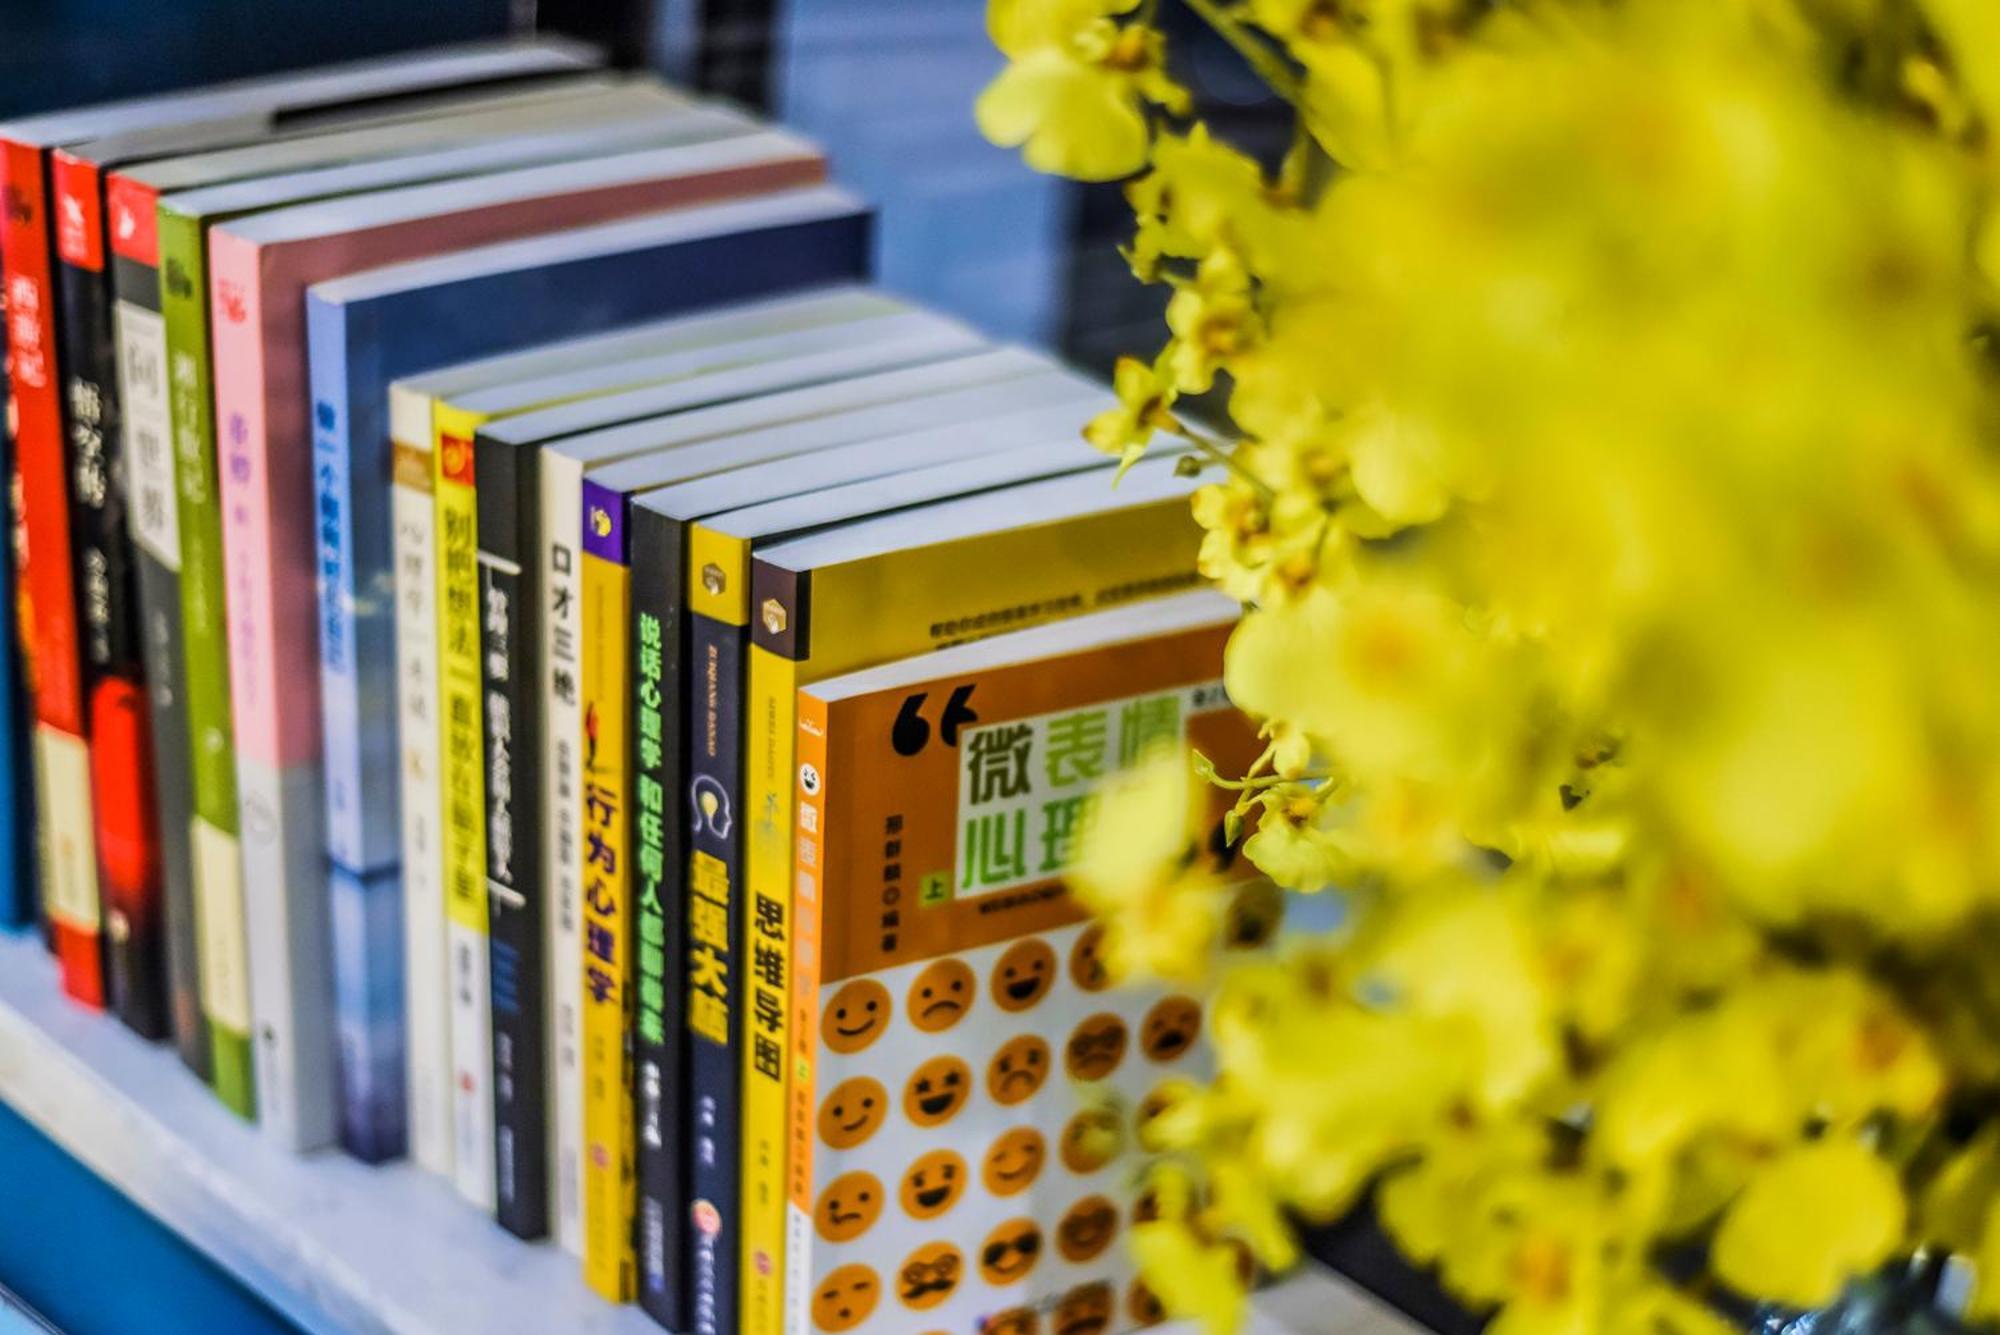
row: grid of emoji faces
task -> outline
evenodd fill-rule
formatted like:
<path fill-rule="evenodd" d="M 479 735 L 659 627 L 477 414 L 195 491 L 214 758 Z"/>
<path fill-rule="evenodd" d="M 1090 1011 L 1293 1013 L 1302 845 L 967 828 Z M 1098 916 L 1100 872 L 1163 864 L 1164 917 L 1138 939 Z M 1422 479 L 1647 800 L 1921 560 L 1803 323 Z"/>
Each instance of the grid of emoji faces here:
<path fill-rule="evenodd" d="M 1101 928 L 1082 924 L 847 980 L 822 994 L 817 1070 L 813 1218 L 799 1221 L 793 1241 L 811 1246 L 806 1320 L 824 1334 L 1103 1335 L 1156 1321 L 1158 1308 L 1136 1279 L 1122 1240 L 1139 1204 L 1144 1128 L 1178 1083 L 1210 1074 L 1200 1003 L 1189 996 L 1156 989 L 1110 988 L 1099 955 Z"/>

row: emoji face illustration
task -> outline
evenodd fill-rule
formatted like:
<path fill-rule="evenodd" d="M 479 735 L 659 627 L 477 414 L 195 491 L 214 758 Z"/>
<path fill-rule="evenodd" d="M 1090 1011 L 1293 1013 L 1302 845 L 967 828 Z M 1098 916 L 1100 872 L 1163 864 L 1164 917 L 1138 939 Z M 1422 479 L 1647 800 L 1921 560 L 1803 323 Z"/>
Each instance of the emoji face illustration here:
<path fill-rule="evenodd" d="M 1236 894 L 1225 913 L 1223 937 L 1226 948 L 1244 950 L 1256 948 L 1269 940 L 1282 921 L 1284 909 L 1283 893 L 1272 883 L 1260 880 L 1248 883 Z"/>
<path fill-rule="evenodd" d="M 1099 1282 L 1080 1286 L 1071 1290 L 1061 1298 L 1052 1317 L 1053 1335 L 1100 1335 L 1109 1328 L 1115 1314 L 1116 1296 L 1110 1284 Z"/>
<path fill-rule="evenodd" d="M 973 1077 L 970 1069 L 964 1061 L 952 1056 L 939 1056 L 923 1062 L 910 1077 L 904 1093 L 904 1110 L 911 1122 L 921 1127 L 935 1127 L 947 1121 L 965 1105 L 971 1093 Z"/>
<path fill-rule="evenodd" d="M 1118 1067 L 1125 1053 L 1127 1038 L 1126 1026 L 1118 1016 L 1108 1012 L 1100 1012 L 1081 1021 L 1071 1033 L 1065 1048 L 1066 1069 L 1072 1077 L 1081 1080 L 1099 1080 L 1108 1076 Z"/>
<path fill-rule="evenodd" d="M 966 1164 L 960 1155 L 948 1149 L 930 1151 L 917 1159 L 906 1172 L 901 1183 L 899 1197 L 903 1210 L 915 1219 L 926 1220 L 937 1218 L 950 1210 L 962 1195 L 968 1176 Z"/>
<path fill-rule="evenodd" d="M 1141 1022 L 1138 1034 L 1139 1049 L 1154 1062 L 1170 1062 L 1185 1054 L 1193 1045 L 1200 1031 L 1202 1014 L 1200 1003 L 1184 995 L 1170 995 L 1153 1004 Z"/>
<path fill-rule="evenodd" d="M 856 979 L 843 986 L 834 994 L 821 1019 L 821 1037 L 831 1051 L 845 1055 L 860 1052 L 874 1042 L 887 1028 L 891 1020 L 892 1002 L 886 987 L 874 979 Z"/>
<path fill-rule="evenodd" d="M 834 1179 L 822 1193 L 814 1210 L 815 1226 L 820 1236 L 830 1242 L 840 1243 L 850 1241 L 867 1231 L 880 1215 L 884 1202 L 884 1193 L 880 1180 L 865 1172 L 851 1172 Z"/>
<path fill-rule="evenodd" d="M 1038 1313 L 1032 1307 L 1015 1307 L 995 1314 L 985 1319 L 978 1327 L 979 1335 L 1039 1335 L 1040 1325 Z"/>
<path fill-rule="evenodd" d="M 1069 961 L 1069 973 L 1074 984 L 1084 992 L 1098 992 L 1109 984 L 1109 975 L 1101 957 L 1105 933 L 1104 926 L 1092 922 L 1078 938 L 1071 950 Z"/>
<path fill-rule="evenodd" d="M 1092 1195 L 1079 1200 L 1066 1211 L 1056 1227 L 1055 1235 L 1058 1249 L 1065 1259 L 1075 1263 L 1088 1262 L 1104 1251 L 1118 1231 L 1119 1210 L 1106 1196 Z"/>
<path fill-rule="evenodd" d="M 1018 941 L 1002 955 L 992 975 L 991 988 L 995 1003 L 1006 1012 L 1019 1012 L 1030 1008 L 1044 997 L 1053 983 L 1058 966 L 1053 948 L 1038 937 Z"/>
<path fill-rule="evenodd" d="M 1045 1143 L 1042 1134 L 1030 1127 L 1015 1127 L 999 1136 L 988 1149 L 982 1165 L 982 1181 L 994 1196 L 1010 1196 L 1025 1190 L 1038 1176 L 1046 1157 Z"/>
<path fill-rule="evenodd" d="M 896 1294 L 901 1304 L 913 1310 L 928 1310 L 944 1302 L 958 1286 L 963 1270 L 963 1258 L 958 1249 L 947 1242 L 937 1241 L 920 1246 L 905 1259 L 897 1274 Z"/>
<path fill-rule="evenodd" d="M 868 1140 L 887 1118 L 889 1105 L 887 1092 L 879 1082 L 869 1077 L 854 1077 L 836 1086 L 823 1103 L 818 1116 L 818 1129 L 823 1142 L 835 1149 L 850 1149 Z"/>
<path fill-rule="evenodd" d="M 976 980 L 970 967 L 958 959 L 942 959 L 934 962 L 917 975 L 906 998 L 906 1006 L 912 1023 L 924 1033 L 937 1033 L 949 1029 L 965 1016 L 975 998 Z"/>
<path fill-rule="evenodd" d="M 1022 1280 L 1033 1270 L 1040 1257 L 1042 1240 L 1039 1227 L 1029 1218 L 1019 1217 L 1000 1224 L 989 1233 L 979 1252 L 979 1272 L 991 1285 L 1002 1286 Z"/>
<path fill-rule="evenodd" d="M 1008 1041 L 996 1053 L 987 1071 L 987 1092 L 995 1102 L 1004 1106 L 1016 1105 L 1033 1096 L 1042 1087 L 1051 1064 L 1051 1054 L 1046 1042 L 1034 1035 L 1020 1035 Z"/>
<path fill-rule="evenodd" d="M 1163 1114 L 1194 1092 L 1195 1086 L 1189 1081 L 1178 1078 L 1170 1078 L 1157 1086 L 1143 1098 L 1134 1113 L 1135 1136 L 1140 1147 L 1150 1153 L 1155 1153 L 1165 1148 L 1155 1124 Z"/>
<path fill-rule="evenodd" d="M 1129 1291 L 1127 1301 L 1127 1312 L 1133 1321 L 1143 1327 L 1157 1324 L 1165 1319 L 1165 1310 L 1159 1300 L 1142 1280 L 1134 1280 Z"/>
<path fill-rule="evenodd" d="M 1121 1153 L 1124 1147 L 1124 1130 L 1118 1114 L 1110 1108 L 1089 1108 L 1078 1113 L 1065 1125 L 1059 1144 L 1059 1152 L 1063 1163 L 1072 1173 L 1087 1174 L 1099 1170 Z"/>
<path fill-rule="evenodd" d="M 839 1267 L 829 1274 L 815 1287 L 811 1305 L 813 1321 L 818 1329 L 833 1335 L 850 1330 L 862 1323 L 872 1314 L 880 1299 L 880 1285 L 875 1273 L 865 1265 L 852 1264 Z"/>

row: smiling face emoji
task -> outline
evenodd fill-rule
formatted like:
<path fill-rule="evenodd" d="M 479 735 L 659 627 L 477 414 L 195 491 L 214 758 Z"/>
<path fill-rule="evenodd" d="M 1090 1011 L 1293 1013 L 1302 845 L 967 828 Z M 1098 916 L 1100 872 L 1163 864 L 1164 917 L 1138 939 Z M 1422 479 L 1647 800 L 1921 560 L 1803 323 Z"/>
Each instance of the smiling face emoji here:
<path fill-rule="evenodd" d="M 1102 958 L 1105 929 L 1100 923 L 1091 923 L 1078 938 L 1071 950 L 1069 961 L 1069 973 L 1074 984 L 1083 991 L 1096 992 L 1105 988 L 1110 980 Z"/>
<path fill-rule="evenodd" d="M 965 1016 L 975 998 L 976 980 L 971 968 L 957 958 L 934 961 L 916 976 L 906 997 L 906 1006 L 911 1022 L 922 1032 L 937 1033 L 949 1029 Z"/>
<path fill-rule="evenodd" d="M 1040 1257 L 1042 1240 L 1039 1227 L 1030 1219 L 1021 1217 L 1003 1222 L 989 1233 L 979 1252 L 979 1267 L 981 1274 L 991 1285 L 1003 1286 L 1023 1280 L 1035 1267 Z"/>
<path fill-rule="evenodd" d="M 1076 1287 L 1064 1295 L 1052 1315 L 1052 1335 L 1100 1335 L 1109 1328 L 1115 1313 L 1116 1295 L 1110 1284 L 1099 1282 Z"/>
<path fill-rule="evenodd" d="M 880 1181 L 866 1172 L 851 1172 L 837 1178 L 822 1192 L 815 1210 L 815 1226 L 820 1236 L 830 1242 L 843 1243 L 858 1237 L 874 1224 L 883 1209 L 884 1193 Z"/>
<path fill-rule="evenodd" d="M 1139 1045 L 1142 1052 L 1154 1062 L 1170 1062 L 1185 1054 L 1193 1045 L 1200 1032 L 1202 1014 L 1200 1003 L 1184 995 L 1172 995 L 1159 1000 L 1145 1015 L 1139 1027 Z"/>
<path fill-rule="evenodd" d="M 833 1335 L 853 1329 L 872 1314 L 880 1299 L 880 1285 L 875 1273 L 866 1266 L 854 1264 L 842 1266 L 830 1273 L 815 1287 L 811 1304 L 813 1321 L 818 1329 Z"/>
<path fill-rule="evenodd" d="M 889 1105 L 887 1092 L 879 1082 L 869 1077 L 854 1077 L 836 1086 L 823 1103 L 818 1116 L 818 1130 L 823 1141 L 832 1148 L 839 1150 L 849 1149 L 864 1143 L 886 1120 Z"/>
<path fill-rule="evenodd" d="M 1079 1200 L 1064 1214 L 1056 1227 L 1055 1234 L 1058 1249 L 1065 1259 L 1074 1263 L 1088 1262 L 1103 1252 L 1116 1234 L 1119 1223 L 1119 1210 L 1106 1196 L 1092 1195 Z"/>
<path fill-rule="evenodd" d="M 1038 1176 L 1046 1157 L 1046 1146 L 1040 1132 L 1028 1127 L 1016 1127 L 1004 1133 L 989 1147 L 982 1165 L 982 1180 L 989 1192 L 996 1196 L 1010 1196 L 1025 1190 Z"/>
<path fill-rule="evenodd" d="M 960 1155 L 948 1149 L 938 1149 L 919 1157 L 905 1173 L 900 1186 L 899 1199 L 904 1211 L 915 1219 L 926 1220 L 937 1218 L 950 1210 L 963 1193 L 968 1175 L 966 1164 Z"/>
<path fill-rule="evenodd" d="M 871 1045 L 889 1026 L 893 1003 L 885 986 L 872 979 L 859 979 L 847 983 L 834 994 L 821 1019 L 821 1035 L 827 1047 L 833 1052 L 845 1055 L 856 1053 Z"/>
<path fill-rule="evenodd" d="M 1124 1149 L 1124 1133 L 1121 1120 L 1114 1110 L 1107 1108 L 1090 1108 L 1077 1113 L 1065 1126 L 1060 1142 L 1060 1155 L 1063 1163 L 1072 1173 L 1087 1174 L 1100 1170 Z"/>
<path fill-rule="evenodd" d="M 987 1071 L 987 1088 L 990 1097 L 998 1104 L 1011 1107 L 1030 1098 L 1042 1087 L 1051 1064 L 1050 1051 L 1046 1042 L 1034 1035 L 1020 1035 L 1008 1041 L 996 1053 Z"/>
<path fill-rule="evenodd" d="M 995 1003 L 1006 1012 L 1019 1012 L 1030 1008 L 1044 997 L 1052 985 L 1057 969 L 1057 962 L 1054 949 L 1038 937 L 1018 941 L 1002 955 L 992 975 L 991 988 Z"/>
<path fill-rule="evenodd" d="M 923 1245 L 909 1255 L 897 1272 L 896 1294 L 901 1303 L 912 1310 L 923 1311 L 937 1306 L 950 1297 L 957 1287 L 963 1272 L 963 1257 L 956 1247 L 946 1242 L 939 1241 Z"/>
<path fill-rule="evenodd" d="M 1121 1018 L 1107 1011 L 1085 1018 L 1072 1032 L 1065 1046 L 1066 1069 L 1072 1077 L 1081 1080 L 1100 1080 L 1110 1075 L 1122 1061 L 1127 1044 L 1127 1029 Z"/>
<path fill-rule="evenodd" d="M 973 1077 L 970 1069 L 964 1061 L 952 1056 L 939 1056 L 923 1062 L 910 1077 L 904 1093 L 904 1112 L 911 1122 L 920 1127 L 935 1127 L 949 1120 L 965 1105 L 971 1093 Z"/>

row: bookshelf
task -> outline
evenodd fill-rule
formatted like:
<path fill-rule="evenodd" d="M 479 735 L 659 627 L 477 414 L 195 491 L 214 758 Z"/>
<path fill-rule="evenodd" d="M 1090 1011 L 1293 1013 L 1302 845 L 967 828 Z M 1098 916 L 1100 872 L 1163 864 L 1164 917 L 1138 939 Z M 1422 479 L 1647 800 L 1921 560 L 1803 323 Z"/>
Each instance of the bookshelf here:
<path fill-rule="evenodd" d="M 61 996 L 52 961 L 34 937 L 0 934 L 0 1100 L 302 1330 L 342 1335 L 439 1335 L 472 1329 L 487 1335 L 657 1335 L 658 1329 L 636 1308 L 607 1305 L 584 1289 L 574 1260 L 548 1245 L 523 1245 L 482 1218 L 443 1183 L 404 1163 L 372 1168 L 333 1150 L 302 1157 L 285 1152 L 225 1110 L 180 1066 L 168 1046 L 141 1043 L 109 1016 L 87 1012 Z M 1328 1272 L 1314 1270 L 1263 1294 L 1250 1335 L 1410 1335 L 1419 1330 Z"/>

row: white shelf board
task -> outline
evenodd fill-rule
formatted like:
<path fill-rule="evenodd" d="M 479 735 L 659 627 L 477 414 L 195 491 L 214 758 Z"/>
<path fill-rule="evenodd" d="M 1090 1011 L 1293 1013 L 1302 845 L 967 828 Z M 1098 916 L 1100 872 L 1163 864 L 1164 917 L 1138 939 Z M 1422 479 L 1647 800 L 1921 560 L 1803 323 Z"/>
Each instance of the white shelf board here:
<path fill-rule="evenodd" d="M 108 1016 L 79 1007 L 60 994 L 54 962 L 34 938 L 0 933 L 0 1098 L 71 1154 L 307 1331 L 339 1335 L 551 1335 L 657 1335 L 658 1329 L 635 1308 L 609 1305 L 586 1289 L 574 1260 L 549 1243 L 529 1244 L 512 1237 L 456 1195 L 448 1184 L 405 1163 L 369 1167 L 333 1151 L 298 1157 L 272 1144 L 220 1105 L 180 1064 L 168 1046 L 143 1043 Z M 1312 1270 L 1261 1294 L 1250 1335 L 1403 1335 L 1417 1329 L 1332 1274 Z"/>

